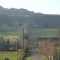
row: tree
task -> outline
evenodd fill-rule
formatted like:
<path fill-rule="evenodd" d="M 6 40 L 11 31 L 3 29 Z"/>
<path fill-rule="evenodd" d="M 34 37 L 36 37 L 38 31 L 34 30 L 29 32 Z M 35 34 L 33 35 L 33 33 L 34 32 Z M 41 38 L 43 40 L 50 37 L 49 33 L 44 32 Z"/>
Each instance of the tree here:
<path fill-rule="evenodd" d="M 4 50 L 6 45 L 6 42 L 2 36 L 0 39 L 0 46 L 2 50 Z"/>
<path fill-rule="evenodd" d="M 6 48 L 8 51 L 10 47 L 11 47 L 9 39 L 6 41 Z"/>
<path fill-rule="evenodd" d="M 54 44 L 49 41 L 51 40 L 46 40 L 48 41 L 40 42 L 39 45 L 39 49 L 40 53 L 46 57 L 48 60 L 50 55 L 51 60 L 53 58 L 51 57 L 55 55 L 57 51 L 54 45 L 52 45 Z"/>
<path fill-rule="evenodd" d="M 11 60 L 9 58 L 5 58 L 5 60 Z"/>

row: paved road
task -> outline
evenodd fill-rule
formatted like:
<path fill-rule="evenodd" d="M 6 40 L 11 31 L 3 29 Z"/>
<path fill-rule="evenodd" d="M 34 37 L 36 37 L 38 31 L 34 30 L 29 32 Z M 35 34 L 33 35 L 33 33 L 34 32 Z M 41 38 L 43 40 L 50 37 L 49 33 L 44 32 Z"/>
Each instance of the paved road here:
<path fill-rule="evenodd" d="M 34 55 L 30 57 L 32 58 L 30 59 L 35 60 L 42 60 L 42 58 L 38 55 Z"/>
<path fill-rule="evenodd" d="M 37 51 L 35 50 L 31 50 L 31 60 L 42 60 L 42 57 L 38 55 Z"/>

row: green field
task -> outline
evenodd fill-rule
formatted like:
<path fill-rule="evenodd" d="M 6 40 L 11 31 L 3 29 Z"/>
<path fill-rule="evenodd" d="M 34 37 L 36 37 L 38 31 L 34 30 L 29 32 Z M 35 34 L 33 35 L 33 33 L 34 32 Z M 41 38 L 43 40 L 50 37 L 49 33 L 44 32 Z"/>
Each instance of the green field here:
<path fill-rule="evenodd" d="M 0 51 L 0 60 L 4 60 L 5 58 L 9 58 L 11 60 L 17 60 L 17 52 L 15 51 Z M 20 50 L 18 53 L 18 58 L 19 58 L 22 52 Z"/>
<path fill-rule="evenodd" d="M 19 35 L 18 31 L 12 31 L 8 32 L 0 32 L 0 37 L 3 37 L 5 40 L 8 39 L 12 41 L 13 40 L 17 40 L 15 39 L 19 38 L 20 34 Z"/>
<path fill-rule="evenodd" d="M 19 35 L 12 35 L 4 34 L 0 34 L 0 37 L 3 37 L 5 40 L 8 39 L 12 41 L 17 39 L 18 37 L 19 39 Z"/>
<path fill-rule="evenodd" d="M 57 29 L 51 28 L 36 28 L 32 29 L 32 30 L 34 38 L 35 37 L 57 37 L 58 35 Z"/>
<path fill-rule="evenodd" d="M 34 37 L 57 37 L 58 36 L 57 29 L 55 28 L 34 28 L 32 29 L 31 29 Z M 20 37 L 21 33 L 21 31 L 17 30 L 13 31 L 11 31 L 4 33 L 5 32 L 0 32 L 0 37 L 3 36 L 5 40 L 6 39 L 8 39 L 12 40 L 10 41 L 15 40 Z"/>

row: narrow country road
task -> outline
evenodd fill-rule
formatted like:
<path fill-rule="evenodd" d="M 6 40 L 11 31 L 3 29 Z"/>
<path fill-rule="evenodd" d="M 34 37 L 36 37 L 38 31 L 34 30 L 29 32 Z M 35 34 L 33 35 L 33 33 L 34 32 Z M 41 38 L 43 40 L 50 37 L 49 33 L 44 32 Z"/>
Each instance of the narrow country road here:
<path fill-rule="evenodd" d="M 38 55 L 37 51 L 34 49 L 35 50 L 31 50 L 31 60 L 42 60 L 42 57 Z"/>
<path fill-rule="evenodd" d="M 42 60 L 42 58 L 38 55 L 37 54 L 30 57 L 32 58 L 30 59 L 35 60 Z"/>
<path fill-rule="evenodd" d="M 27 22 L 26 20 L 27 24 L 26 23 L 27 28 L 27 34 L 29 38 L 28 41 L 29 46 L 30 50 L 30 52 L 31 56 L 30 54 L 31 60 L 42 60 L 42 59 L 38 54 L 34 44 L 35 42 L 34 37 L 32 31 L 32 29 L 31 20 L 27 18 Z"/>

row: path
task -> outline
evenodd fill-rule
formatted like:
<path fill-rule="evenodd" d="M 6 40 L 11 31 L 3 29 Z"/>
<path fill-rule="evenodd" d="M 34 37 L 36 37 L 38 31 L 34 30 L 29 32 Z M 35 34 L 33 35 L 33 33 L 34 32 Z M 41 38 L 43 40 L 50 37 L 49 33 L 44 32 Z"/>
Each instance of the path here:
<path fill-rule="evenodd" d="M 38 55 L 34 55 L 30 58 L 33 60 L 42 60 L 42 58 Z"/>
<path fill-rule="evenodd" d="M 32 49 L 31 52 L 31 60 L 42 60 L 42 57 L 38 55 L 37 51 L 34 49 Z"/>

